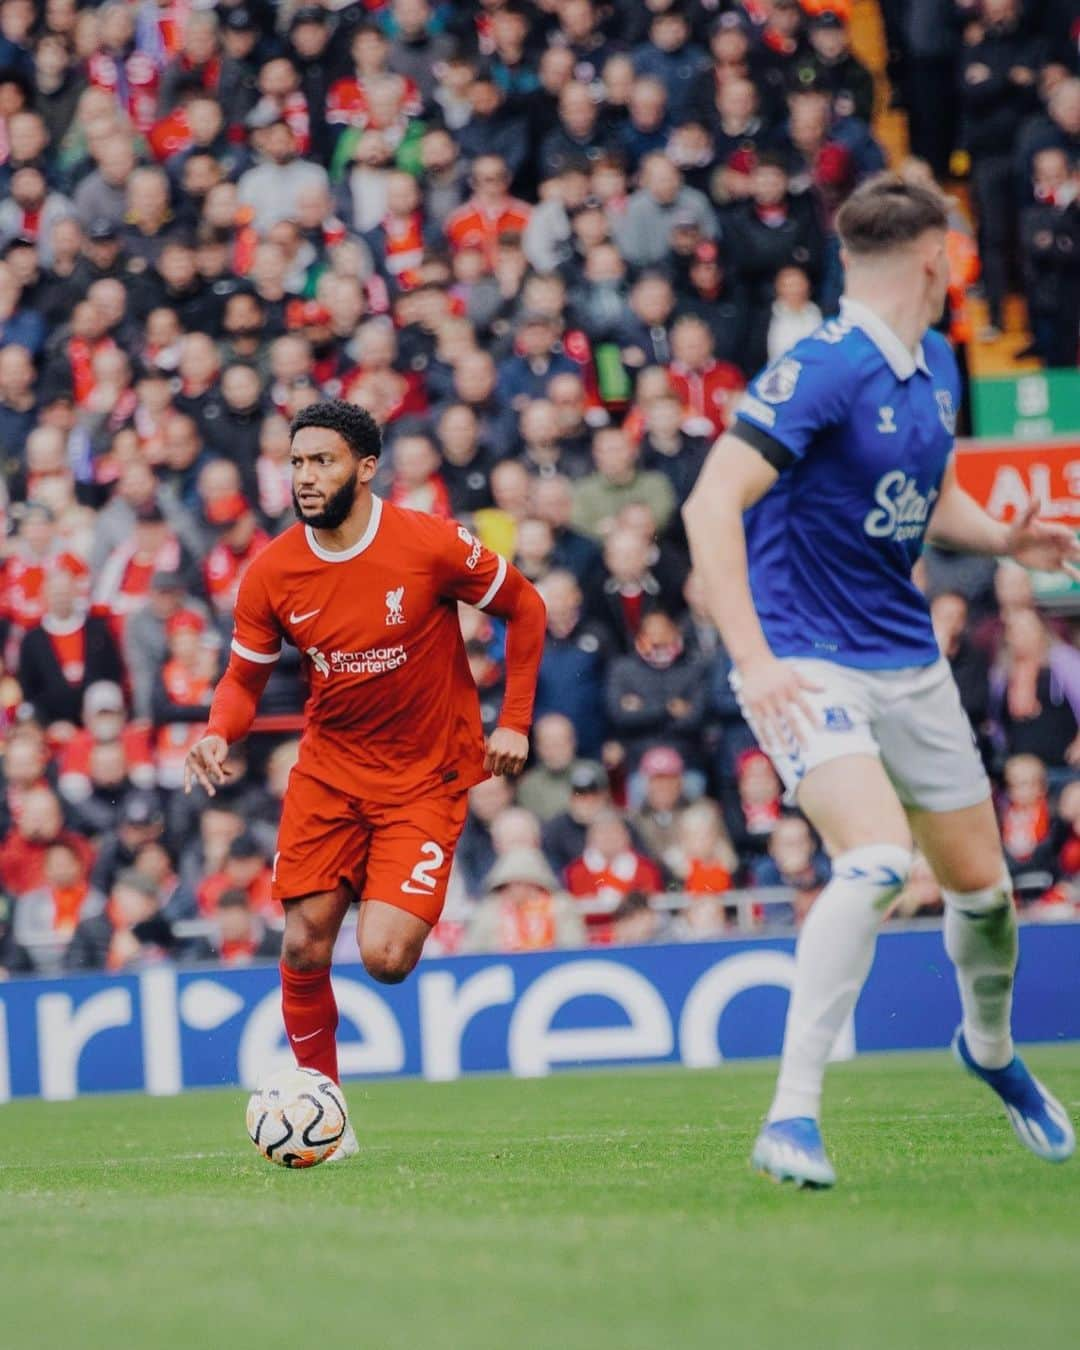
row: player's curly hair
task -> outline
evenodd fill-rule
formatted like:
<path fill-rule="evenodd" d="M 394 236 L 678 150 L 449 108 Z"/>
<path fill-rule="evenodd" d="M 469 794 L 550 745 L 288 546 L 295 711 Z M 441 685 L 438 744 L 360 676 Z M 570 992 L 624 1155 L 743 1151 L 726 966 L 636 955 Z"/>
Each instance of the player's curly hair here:
<path fill-rule="evenodd" d="M 341 400 L 330 400 L 310 405 L 297 413 L 292 420 L 289 431 L 290 440 L 304 427 L 315 427 L 329 429 L 339 434 L 358 458 L 379 457 L 382 447 L 382 433 L 375 419 L 366 409 Z"/>

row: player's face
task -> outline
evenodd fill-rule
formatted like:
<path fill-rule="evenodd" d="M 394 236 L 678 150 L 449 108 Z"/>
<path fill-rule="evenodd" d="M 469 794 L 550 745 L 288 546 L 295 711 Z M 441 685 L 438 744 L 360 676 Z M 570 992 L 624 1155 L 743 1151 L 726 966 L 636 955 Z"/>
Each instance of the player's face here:
<path fill-rule="evenodd" d="M 344 523 L 353 508 L 360 480 L 361 463 L 338 433 L 326 428 L 306 427 L 298 431 L 292 442 L 291 458 L 294 511 L 301 520 L 315 528 L 336 529 Z"/>

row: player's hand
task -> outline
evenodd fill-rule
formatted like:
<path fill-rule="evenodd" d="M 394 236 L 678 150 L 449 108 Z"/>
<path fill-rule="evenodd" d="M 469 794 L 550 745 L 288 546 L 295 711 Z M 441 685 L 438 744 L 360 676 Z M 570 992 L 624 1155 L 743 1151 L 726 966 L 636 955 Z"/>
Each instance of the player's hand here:
<path fill-rule="evenodd" d="M 793 737 L 800 743 L 805 743 L 808 729 L 817 725 L 818 719 L 805 694 L 809 692 L 820 692 L 821 686 L 815 684 L 790 665 L 770 655 L 741 667 L 739 673 L 741 681 L 740 697 L 766 749 L 783 749 L 789 746 Z"/>
<path fill-rule="evenodd" d="M 209 796 L 216 796 L 216 786 L 225 784 L 229 776 L 225 763 L 228 753 L 228 743 L 220 735 L 207 735 L 199 740 L 187 754 L 184 764 L 184 792 L 189 795 L 196 783 L 205 788 Z"/>
<path fill-rule="evenodd" d="M 527 760 L 529 749 L 528 737 L 507 727 L 496 727 L 488 740 L 484 763 L 485 772 L 497 776 L 515 776 L 521 772 Z"/>
<path fill-rule="evenodd" d="M 1015 519 L 1008 531 L 1006 549 L 1008 555 L 1025 566 L 1038 570 L 1051 571 L 1063 571 L 1075 581 L 1080 582 L 1080 539 L 1071 526 L 1038 520 L 1039 502 L 1032 502 L 1024 512 Z"/>

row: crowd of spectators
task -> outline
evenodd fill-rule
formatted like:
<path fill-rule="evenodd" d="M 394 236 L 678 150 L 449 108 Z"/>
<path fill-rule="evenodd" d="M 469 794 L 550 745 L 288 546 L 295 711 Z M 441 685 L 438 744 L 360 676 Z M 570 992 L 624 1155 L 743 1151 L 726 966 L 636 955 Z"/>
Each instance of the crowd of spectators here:
<path fill-rule="evenodd" d="M 913 153 L 926 161 L 942 182 L 952 170 L 967 175 L 978 220 L 978 244 L 989 322 L 983 336 L 993 339 L 1004 326 L 1003 305 L 1011 288 L 1025 294 L 1033 339 L 1030 352 L 1052 367 L 1077 367 L 1080 310 L 1080 25 L 1075 0 L 881 0 L 890 47 L 890 74 L 897 103 L 906 109 Z"/>
<path fill-rule="evenodd" d="M 237 584 L 255 553 L 291 522 L 288 419 L 312 401 L 335 395 L 368 407 L 386 429 L 376 491 L 405 506 L 461 519 L 538 584 L 549 613 L 531 765 L 518 784 L 493 779 L 475 789 L 436 950 L 502 949 L 708 936 L 729 927 L 798 922 L 827 876 L 827 862 L 743 723 L 728 686 L 729 664 L 690 566 L 679 510 L 750 374 L 836 310 L 842 279 L 832 216 L 853 185 L 885 164 L 870 126 L 875 84 L 850 49 L 846 3 L 671 1 L 364 0 L 343 6 L 159 3 L 0 0 L 0 439 L 5 537 L 0 599 L 0 975 L 32 968 L 119 968 L 163 958 L 246 961 L 275 954 L 282 919 L 270 898 L 270 858 L 305 699 L 301 656 L 288 648 L 267 689 L 255 735 L 231 752 L 231 781 L 215 798 L 181 793 L 183 757 L 200 732 L 224 660 Z M 1035 611 L 1025 574 L 930 556 L 924 567 L 939 632 L 998 780 L 1009 854 L 1037 904 L 1072 912 L 1080 853 L 1079 652 Z M 1007 120 L 1042 173 L 1056 152 L 1075 187 L 1075 82 L 1038 63 L 1005 70 Z M 466 609 L 461 621 L 487 727 L 497 718 L 504 674 L 501 625 Z M 1000 0 L 986 0 L 958 31 L 957 61 L 1011 22 Z M 999 171 L 971 144 L 977 194 L 994 193 Z M 934 908 L 934 878 L 922 875 L 905 901 L 907 913 Z M 994 308 L 993 220 L 986 216 L 986 285 Z M 1028 208 L 1076 214 L 1064 189 Z"/>

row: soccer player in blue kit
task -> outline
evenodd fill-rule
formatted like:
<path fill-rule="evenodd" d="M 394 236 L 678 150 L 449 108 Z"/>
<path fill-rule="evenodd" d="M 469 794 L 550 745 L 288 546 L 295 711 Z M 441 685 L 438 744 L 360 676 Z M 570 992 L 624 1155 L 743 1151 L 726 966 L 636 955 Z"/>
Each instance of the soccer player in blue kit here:
<path fill-rule="evenodd" d="M 751 1157 L 761 1172 L 805 1186 L 831 1186 L 836 1180 L 818 1128 L 825 1063 L 870 971 L 879 923 L 908 876 L 914 844 L 926 855 L 944 890 L 946 949 L 956 969 L 962 1014 L 953 1049 L 964 1066 L 998 1095 L 1019 1140 L 1041 1159 L 1061 1162 L 1075 1150 L 1075 1136 L 1066 1111 L 1014 1054 L 1010 1007 L 1018 944 L 1015 910 L 988 783 L 948 665 L 937 648 L 926 602 L 910 577 L 924 540 L 1079 576 L 1080 545 L 1070 528 L 1039 521 L 1035 505 L 1009 525 L 994 521 L 958 484 L 951 458 L 960 390 L 956 362 L 945 338 L 930 328 L 942 315 L 947 290 L 946 211 L 937 192 L 884 174 L 858 188 L 838 214 L 847 284 L 840 314 L 752 380 L 732 427 L 715 446 L 683 511 L 695 567 L 703 575 L 715 620 L 734 664 L 733 684 L 750 725 L 832 856 L 832 876 L 801 930 L 776 1095 Z"/>

